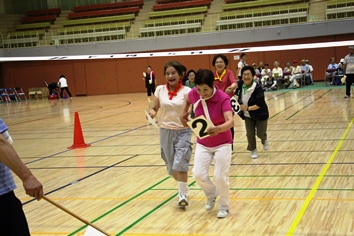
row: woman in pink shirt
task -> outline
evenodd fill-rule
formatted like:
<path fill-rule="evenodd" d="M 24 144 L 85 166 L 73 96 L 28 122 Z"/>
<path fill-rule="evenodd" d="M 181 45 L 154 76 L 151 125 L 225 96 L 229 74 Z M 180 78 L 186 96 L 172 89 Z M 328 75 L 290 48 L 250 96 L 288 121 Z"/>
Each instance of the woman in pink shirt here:
<path fill-rule="evenodd" d="M 207 136 L 202 139 L 198 137 L 195 152 L 193 174 L 194 177 L 203 190 L 207 198 L 205 209 L 210 212 L 214 207 L 216 198 L 219 194 L 220 198 L 218 204 L 218 209 L 217 218 L 224 218 L 228 216 L 229 212 L 229 182 L 228 178 L 232 152 L 231 148 L 232 142 L 232 138 L 230 129 L 233 125 L 233 114 L 230 102 L 229 96 L 227 95 L 216 86 L 214 86 L 214 74 L 209 70 L 200 69 L 197 73 L 195 79 L 195 86 L 186 98 L 181 117 L 181 121 L 185 126 L 189 115 L 189 106 L 194 103 L 195 114 L 196 118 L 202 115 L 214 125 L 206 130 Z M 214 184 L 209 177 L 209 169 L 213 159 L 215 164 L 214 173 Z"/>
<path fill-rule="evenodd" d="M 237 89 L 237 84 L 233 73 L 231 70 L 227 69 L 228 63 L 228 59 L 225 55 L 221 54 L 216 54 L 212 60 L 212 64 L 215 68 L 214 77 L 214 84 L 222 91 L 229 95 L 230 99 L 234 94 L 234 90 Z M 232 126 L 231 128 L 232 140 L 234 140 L 234 127 Z M 232 148 L 233 150 L 233 145 Z"/>

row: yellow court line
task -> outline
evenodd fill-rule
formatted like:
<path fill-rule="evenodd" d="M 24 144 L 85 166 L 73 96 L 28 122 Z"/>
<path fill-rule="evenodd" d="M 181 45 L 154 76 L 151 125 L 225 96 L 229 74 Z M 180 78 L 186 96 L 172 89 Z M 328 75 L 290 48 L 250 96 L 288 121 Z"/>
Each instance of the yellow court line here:
<path fill-rule="evenodd" d="M 286 234 L 288 236 L 292 236 L 295 231 L 303 216 L 308 206 L 314 197 L 315 194 L 325 175 L 334 159 L 342 145 L 344 140 L 347 136 L 352 125 L 354 121 L 354 117 L 349 124 L 346 130 L 342 136 L 338 144 L 321 172 L 316 181 L 310 192 L 300 209 L 294 220 L 288 230 Z"/>
<path fill-rule="evenodd" d="M 258 197 L 260 198 L 255 197 L 251 198 L 247 197 L 243 198 L 237 198 L 239 197 L 233 198 L 231 196 L 230 201 L 302 201 L 306 199 L 305 197 L 299 198 L 290 197 L 288 198 L 282 197 L 284 198 L 270 198 Z M 83 201 L 110 201 L 114 200 L 119 201 L 124 201 L 130 198 L 128 197 L 126 198 L 51 198 L 52 200 L 63 201 L 74 201 L 78 200 Z M 314 198 L 311 200 L 318 201 L 332 201 L 343 202 L 347 201 L 350 202 L 354 201 L 354 199 L 350 198 Z M 145 201 L 157 201 L 166 200 L 166 198 L 160 197 L 148 198 L 144 197 L 142 198 L 136 198 L 136 200 Z M 205 197 L 190 197 L 191 200 L 196 201 L 205 201 Z M 30 200 L 32 199 L 27 199 Z"/>

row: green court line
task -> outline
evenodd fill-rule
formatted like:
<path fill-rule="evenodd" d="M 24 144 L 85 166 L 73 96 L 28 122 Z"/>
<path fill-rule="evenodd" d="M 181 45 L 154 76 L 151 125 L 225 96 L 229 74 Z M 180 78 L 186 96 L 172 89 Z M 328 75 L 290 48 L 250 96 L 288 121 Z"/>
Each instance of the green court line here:
<path fill-rule="evenodd" d="M 290 92 L 291 91 L 287 91 L 283 92 L 279 94 L 278 94 L 275 96 L 271 97 L 265 100 L 268 101 L 274 99 L 275 99 L 275 98 Z"/>
<path fill-rule="evenodd" d="M 171 177 L 167 177 L 162 180 L 148 188 L 134 196 L 120 204 L 102 215 L 98 217 L 89 223 L 93 223 L 104 217 L 121 207 L 138 197 L 142 195 L 156 186 L 160 184 L 170 178 Z M 73 235 L 86 228 L 89 225 L 85 225 L 80 228 L 69 234 L 69 236 Z"/>
<path fill-rule="evenodd" d="M 306 105 L 301 109 L 297 111 L 287 118 L 285 119 L 288 120 L 293 117 L 300 112 L 306 108 L 311 105 L 317 100 L 321 98 L 323 97 L 321 96 L 323 96 L 331 91 L 333 89 L 331 89 L 329 90 L 314 100 L 310 102 L 310 103 Z"/>
<path fill-rule="evenodd" d="M 269 120 L 273 118 L 283 112 L 299 103 L 311 96 L 321 90 L 318 90 L 314 92 L 307 96 L 301 100 L 295 103 L 281 111 L 277 113 L 270 117 L 269 116 Z"/>
<path fill-rule="evenodd" d="M 164 201 L 158 205 L 150 211 L 131 224 L 118 233 L 117 232 L 116 236 L 121 235 L 128 230 L 137 224 L 151 214 L 164 205 L 170 201 L 177 196 L 178 193 L 176 193 L 169 198 Z M 195 181 L 190 184 L 189 185 L 189 186 L 193 186 L 195 183 Z"/>

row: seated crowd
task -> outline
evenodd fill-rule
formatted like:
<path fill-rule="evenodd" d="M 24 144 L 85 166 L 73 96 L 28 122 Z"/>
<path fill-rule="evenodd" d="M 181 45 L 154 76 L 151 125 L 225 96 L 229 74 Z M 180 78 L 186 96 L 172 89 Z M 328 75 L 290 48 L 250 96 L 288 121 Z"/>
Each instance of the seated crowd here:
<path fill-rule="evenodd" d="M 291 66 L 290 62 L 287 62 L 283 70 L 278 61 L 275 61 L 273 65 L 273 69 L 270 69 L 269 64 L 260 62 L 258 66 L 255 62 L 252 65 L 256 72 L 255 79 L 256 82 L 261 84 L 265 91 L 273 91 L 278 89 L 287 88 L 298 88 L 307 85 L 313 85 L 313 75 L 312 77 L 313 67 L 310 65 L 309 60 L 301 59 L 301 65 L 298 65 L 298 61 L 296 60 L 293 61 L 293 66 Z"/>
<path fill-rule="evenodd" d="M 333 57 L 331 58 L 330 59 L 330 63 L 327 68 L 326 73 L 326 83 L 328 83 L 330 85 L 340 85 L 342 84 L 341 79 L 343 78 L 344 74 L 344 69 L 343 67 L 344 59 L 341 59 L 339 63 L 335 63 L 335 58 Z"/>
<path fill-rule="evenodd" d="M 280 89 L 294 89 L 308 85 L 314 85 L 313 74 L 313 68 L 309 61 L 310 60 L 302 59 L 300 66 L 297 60 L 293 60 L 292 66 L 289 60 L 283 69 L 280 66 L 279 61 L 275 61 L 272 70 L 267 63 L 259 62 L 258 67 L 255 63 L 251 64 L 255 71 L 254 81 L 260 84 L 265 91 L 274 91 Z M 336 58 L 332 57 L 326 71 L 326 82 L 331 85 L 338 85 L 343 84 L 341 80 L 344 75 L 344 71 L 343 66 L 344 60 L 342 58 L 338 64 L 335 63 L 335 59 Z M 245 54 L 242 54 L 241 59 L 238 65 L 238 69 L 243 66 L 247 65 L 245 59 Z M 188 76 L 185 77 L 183 84 L 188 80 Z"/>

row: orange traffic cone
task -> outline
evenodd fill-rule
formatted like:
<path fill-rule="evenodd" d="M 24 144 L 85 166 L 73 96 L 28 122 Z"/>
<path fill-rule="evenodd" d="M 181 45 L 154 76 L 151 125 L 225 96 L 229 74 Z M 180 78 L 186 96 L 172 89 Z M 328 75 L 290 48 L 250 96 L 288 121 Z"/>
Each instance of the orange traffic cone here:
<path fill-rule="evenodd" d="M 74 136 L 73 145 L 69 147 L 68 148 L 68 149 L 81 148 L 85 148 L 91 146 L 91 144 L 87 144 L 85 143 L 83 135 L 81 126 L 79 117 L 78 112 L 75 112 L 74 129 Z"/>

